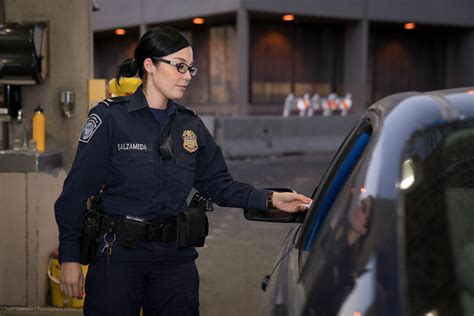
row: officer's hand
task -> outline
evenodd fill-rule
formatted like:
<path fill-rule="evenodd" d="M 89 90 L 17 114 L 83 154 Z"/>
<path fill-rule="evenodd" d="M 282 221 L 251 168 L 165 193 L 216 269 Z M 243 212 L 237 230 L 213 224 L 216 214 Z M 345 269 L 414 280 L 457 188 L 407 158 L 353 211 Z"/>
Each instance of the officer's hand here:
<path fill-rule="evenodd" d="M 68 297 L 73 298 L 73 297 L 78 298 L 83 298 L 83 283 L 84 277 L 82 271 L 81 264 L 74 262 L 65 262 L 61 264 L 61 268 L 60 283 L 61 289 Z"/>
<path fill-rule="evenodd" d="M 305 196 L 297 193 L 281 192 L 274 192 L 272 198 L 272 203 L 275 208 L 291 213 L 297 212 L 306 210 L 311 202 L 312 204 L 312 199 Z"/>

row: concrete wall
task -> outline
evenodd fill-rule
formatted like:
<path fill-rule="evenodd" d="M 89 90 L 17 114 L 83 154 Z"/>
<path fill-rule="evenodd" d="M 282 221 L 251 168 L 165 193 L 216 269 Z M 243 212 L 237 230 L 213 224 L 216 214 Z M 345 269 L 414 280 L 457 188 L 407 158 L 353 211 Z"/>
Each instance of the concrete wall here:
<path fill-rule="evenodd" d="M 249 32 L 253 32 L 249 26 L 249 18 L 255 13 L 272 13 L 276 15 L 293 12 L 298 17 L 309 17 L 335 19 L 343 21 L 346 27 L 344 49 L 344 80 L 342 90 L 353 92 L 353 113 L 361 113 L 371 102 L 372 91 L 369 60 L 369 31 L 371 23 L 385 22 L 401 24 L 410 21 L 429 26 L 434 25 L 444 29 L 448 27 L 459 27 L 459 34 L 465 27 L 471 30 L 462 41 L 460 50 L 449 48 L 447 62 L 446 88 L 472 83 L 474 77 L 472 55 L 474 43 L 474 37 L 472 36 L 474 4 L 473 0 L 402 0 L 398 1 L 384 0 L 373 1 L 369 0 L 257 0 L 207 0 L 198 2 L 191 0 L 172 1 L 168 0 L 141 0 L 132 3 L 125 0 L 97 0 L 101 9 L 93 14 L 94 31 L 110 29 L 120 26 L 129 26 L 133 25 L 143 27 L 148 24 L 179 21 L 190 23 L 190 18 L 197 16 L 205 17 L 227 13 L 227 23 L 233 23 L 233 16 L 236 16 L 237 39 L 237 96 L 236 104 L 229 104 L 225 106 L 233 109 L 224 111 L 226 113 L 237 111 L 241 116 L 251 113 L 249 105 Z"/>
<path fill-rule="evenodd" d="M 128 26 L 186 19 L 193 17 L 235 12 L 240 8 L 250 11 L 256 11 L 280 13 L 291 13 L 309 16 L 326 17 L 358 20 L 366 17 L 370 20 L 378 21 L 382 20 L 396 22 L 403 22 L 410 20 L 420 23 L 474 26 L 472 15 L 474 4 L 471 0 L 402 0 L 398 1 L 386 0 L 379 0 L 375 1 L 365 0 L 260 0 L 208 0 L 204 1 L 186 0 L 175 1 L 165 0 L 141 0 L 137 1 L 119 0 L 96 0 L 101 9 L 93 14 L 94 31 L 110 29 L 120 26 Z"/>
<path fill-rule="evenodd" d="M 214 121 L 216 142 L 220 145 L 225 157 L 232 158 L 254 156 L 262 156 L 321 152 L 332 153 L 336 151 L 347 134 L 359 119 L 359 115 L 347 115 L 349 116 L 309 117 L 292 117 L 286 118 L 274 116 L 236 118 L 218 118 Z"/>
<path fill-rule="evenodd" d="M 26 284 L 27 280 L 26 247 L 26 196 L 25 192 L 26 184 L 26 178 L 25 174 L 15 173 L 8 173 L 4 174 L 0 174 L 0 201 L 0 215 L 2 219 L 0 222 L 0 252 L 2 255 L 0 257 L 0 305 L 26 305 Z"/>
<path fill-rule="evenodd" d="M 401 0 L 396 1 L 388 0 L 379 0 L 375 1 L 365 0 L 367 4 L 367 15 L 368 19 L 376 21 L 413 22 L 440 25 L 452 25 L 474 27 L 474 2 L 471 0 Z"/>
<path fill-rule="evenodd" d="M 46 151 L 61 151 L 64 155 L 64 164 L 67 170 L 71 164 L 80 132 L 87 116 L 88 108 L 88 80 L 92 78 L 92 53 L 91 0 L 4 0 L 5 22 L 47 22 L 49 29 L 49 59 L 48 76 L 42 84 L 34 86 L 25 86 L 22 90 L 22 99 L 27 121 L 30 128 L 34 108 L 39 104 L 45 109 L 46 123 Z M 21 306 L 46 306 L 46 294 L 48 289 L 47 266 L 50 253 L 58 244 L 58 234 L 54 216 L 53 205 L 60 193 L 66 173 L 63 169 L 54 173 L 0 173 L 0 198 L 2 202 L 0 206 L 0 251 L 0 305 Z M 76 95 L 75 111 L 71 119 L 64 118 L 60 108 L 59 95 L 62 90 L 73 90 Z"/>
<path fill-rule="evenodd" d="M 58 246 L 58 230 L 54 219 L 53 204 L 60 193 L 66 174 L 64 170 L 57 170 L 52 173 L 0 173 L 0 219 L 0 254 L 0 305 L 15 306 L 25 306 L 34 307 L 47 305 L 46 296 L 49 286 L 47 274 L 48 261 L 52 250 Z"/>
<path fill-rule="evenodd" d="M 48 78 L 40 85 L 22 87 L 22 98 L 27 120 L 31 127 L 31 120 L 34 108 L 40 104 L 45 111 L 46 121 L 46 150 L 56 150 L 64 153 L 64 163 L 66 168 L 71 165 L 80 132 L 87 116 L 88 106 L 88 80 L 92 78 L 93 60 L 92 56 L 91 1 L 87 0 L 5 0 L 5 21 L 10 22 L 35 22 L 44 21 L 49 24 L 49 59 Z M 75 92 L 76 100 L 74 116 L 70 119 L 63 118 L 60 108 L 59 93 L 63 90 L 70 90 Z"/>
<path fill-rule="evenodd" d="M 256 1 L 252 0 L 241 0 L 242 6 L 251 11 L 258 11 L 278 13 L 291 13 L 299 15 L 323 17 L 329 17 L 345 19 L 358 19 L 363 17 L 364 13 L 364 4 L 366 0 L 353 0 L 349 1 L 345 0 L 310 0 L 296 0 L 292 1 L 286 0 L 260 0 Z"/>
<path fill-rule="evenodd" d="M 92 18 L 93 19 L 94 31 L 106 30 L 118 27 L 135 26 L 142 24 L 148 24 L 192 18 L 198 16 L 204 16 L 236 12 L 239 6 L 239 0 L 210 0 L 206 1 L 186 0 L 175 1 L 163 0 L 137 0 L 133 1 L 127 0 L 95 0 L 101 9 L 93 13 Z"/>

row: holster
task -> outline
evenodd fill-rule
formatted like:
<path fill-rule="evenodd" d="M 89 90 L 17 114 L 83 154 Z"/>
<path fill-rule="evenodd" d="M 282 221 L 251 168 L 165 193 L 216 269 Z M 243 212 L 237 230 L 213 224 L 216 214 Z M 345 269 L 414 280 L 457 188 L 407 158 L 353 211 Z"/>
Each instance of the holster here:
<path fill-rule="evenodd" d="M 176 242 L 177 244 L 177 248 L 182 248 L 190 246 L 201 247 L 204 245 L 205 238 L 208 234 L 208 228 L 209 226 L 207 216 L 205 210 L 198 208 L 189 208 L 183 211 L 182 211 L 177 214 L 177 238 Z"/>
<path fill-rule="evenodd" d="M 126 216 L 122 222 L 122 227 L 116 243 L 120 246 L 131 249 L 136 249 L 141 241 L 145 237 L 146 233 L 147 223 L 145 219 L 131 216 Z"/>
<path fill-rule="evenodd" d="M 94 210 L 88 210 L 85 214 L 83 220 L 81 229 L 80 242 L 80 264 L 85 265 L 90 263 L 94 257 L 98 249 L 98 243 L 100 236 L 100 230 L 102 215 L 98 211 Z"/>

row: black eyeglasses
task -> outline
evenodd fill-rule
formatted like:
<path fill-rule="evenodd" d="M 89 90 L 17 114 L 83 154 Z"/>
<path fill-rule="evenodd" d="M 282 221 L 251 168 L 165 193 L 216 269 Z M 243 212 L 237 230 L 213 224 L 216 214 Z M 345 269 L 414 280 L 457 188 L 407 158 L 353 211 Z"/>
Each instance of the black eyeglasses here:
<path fill-rule="evenodd" d="M 176 67 L 177 71 L 180 73 L 185 74 L 188 70 L 191 76 L 195 76 L 197 73 L 197 67 L 193 66 L 189 66 L 185 63 L 179 63 L 165 59 L 157 57 L 151 57 L 155 60 L 161 61 Z"/>

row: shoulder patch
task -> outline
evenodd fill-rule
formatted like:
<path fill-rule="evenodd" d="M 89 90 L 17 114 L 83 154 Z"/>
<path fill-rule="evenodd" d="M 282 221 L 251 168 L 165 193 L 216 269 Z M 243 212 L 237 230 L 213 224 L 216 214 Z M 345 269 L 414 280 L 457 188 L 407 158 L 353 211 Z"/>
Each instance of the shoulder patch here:
<path fill-rule="evenodd" d="M 96 114 L 91 114 L 86 122 L 81 134 L 79 141 L 86 143 L 90 142 L 89 141 L 92 137 L 95 132 L 99 127 L 102 123 L 102 121 L 100 117 Z"/>
<path fill-rule="evenodd" d="M 176 103 L 176 106 L 178 110 L 188 112 L 194 115 L 195 116 L 197 116 L 197 113 L 193 110 L 187 107 Z"/>
<path fill-rule="evenodd" d="M 117 97 L 114 97 L 105 99 L 99 102 L 99 103 L 103 103 L 108 107 L 113 104 L 123 103 L 129 100 L 131 98 L 128 96 L 121 96 Z"/>

